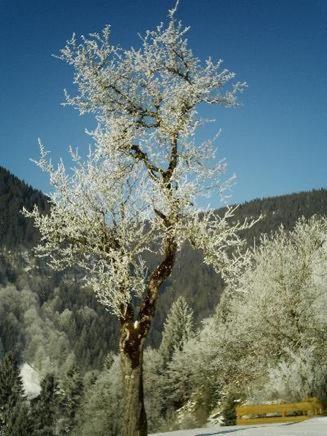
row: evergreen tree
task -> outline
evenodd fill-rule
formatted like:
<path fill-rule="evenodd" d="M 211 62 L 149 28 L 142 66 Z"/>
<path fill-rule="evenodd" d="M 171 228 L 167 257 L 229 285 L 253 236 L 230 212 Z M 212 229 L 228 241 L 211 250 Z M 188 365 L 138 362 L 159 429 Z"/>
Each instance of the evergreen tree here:
<path fill-rule="evenodd" d="M 236 424 L 236 400 L 240 397 L 230 392 L 223 398 L 222 403 L 222 407 L 221 414 L 223 421 L 223 425 L 227 426 Z"/>
<path fill-rule="evenodd" d="M 91 383 L 86 389 L 81 406 L 78 411 L 78 415 L 76 419 L 76 427 L 72 434 L 75 436 L 116 436 L 122 434 L 121 427 L 121 414 L 119 413 L 122 409 L 123 401 L 122 397 L 123 393 L 123 389 L 122 376 L 120 366 L 120 359 L 115 355 L 113 363 L 110 368 L 104 368 L 95 383 Z"/>
<path fill-rule="evenodd" d="M 26 403 L 26 399 L 24 394 L 24 390 L 17 362 L 13 354 L 8 352 L 0 364 L 0 433 L 5 436 L 27 436 L 31 434 L 29 410 Z"/>
<path fill-rule="evenodd" d="M 55 431 L 56 421 L 58 409 L 58 382 L 53 374 L 47 374 L 41 383 L 41 392 L 39 396 L 32 401 L 32 409 L 34 429 L 34 436 L 51 436 L 56 434 Z"/>
<path fill-rule="evenodd" d="M 148 348 L 145 352 L 145 380 L 144 385 L 149 429 L 153 430 L 169 428 L 168 423 L 172 414 L 175 412 L 175 402 L 168 398 L 171 389 L 176 388 L 170 384 L 169 377 L 167 377 L 167 368 L 175 353 L 183 349 L 184 345 L 193 335 L 193 314 L 192 310 L 188 305 L 184 297 L 181 296 L 173 303 L 164 325 L 162 341 L 158 351 Z"/>
<path fill-rule="evenodd" d="M 63 418 L 60 424 L 60 434 L 70 433 L 76 425 L 76 415 L 81 403 L 84 388 L 82 379 L 80 374 L 77 368 L 74 366 L 70 369 L 69 369 L 64 380 L 62 384 L 62 395 L 60 403 L 62 412 L 62 416 Z"/>
<path fill-rule="evenodd" d="M 0 361 L 4 356 L 4 349 L 2 341 L 0 336 Z"/>
<path fill-rule="evenodd" d="M 4 436 L 31 436 L 33 433 L 33 428 L 32 421 L 29 408 L 26 402 L 22 402 L 17 404 L 12 411 L 8 422 L 7 427 L 4 433 Z M 46 434 L 46 436 L 51 436 L 47 434 Z"/>
<path fill-rule="evenodd" d="M 184 297 L 180 296 L 173 304 L 165 322 L 162 340 L 159 351 L 162 356 L 164 367 L 171 360 L 174 353 L 178 350 L 182 350 L 184 344 L 191 338 L 193 330 L 193 311 L 188 305 Z"/>

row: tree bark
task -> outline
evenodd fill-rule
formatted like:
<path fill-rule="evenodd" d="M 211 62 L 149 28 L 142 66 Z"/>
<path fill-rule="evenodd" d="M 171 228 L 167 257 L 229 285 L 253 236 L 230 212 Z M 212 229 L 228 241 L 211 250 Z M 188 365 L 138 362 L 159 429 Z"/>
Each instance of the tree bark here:
<path fill-rule="evenodd" d="M 155 312 L 156 304 L 160 287 L 165 280 L 171 273 L 175 260 L 177 245 L 173 238 L 168 237 L 165 242 L 165 255 L 163 260 L 152 273 L 149 280 L 147 292 L 139 310 L 138 319 L 134 321 L 134 311 L 131 304 L 122 309 L 120 323 L 120 346 L 121 366 L 123 381 L 123 389 L 124 407 L 122 427 L 122 436 L 147 436 L 147 421 L 144 403 L 143 382 L 143 356 L 144 342 L 150 328 Z"/>
<path fill-rule="evenodd" d="M 128 324 L 123 326 L 121 333 L 120 354 L 123 383 L 123 394 L 124 404 L 122 426 L 122 436 L 147 436 L 147 422 L 144 404 L 143 381 L 143 340 L 140 340 L 137 328 L 132 324 Z"/>

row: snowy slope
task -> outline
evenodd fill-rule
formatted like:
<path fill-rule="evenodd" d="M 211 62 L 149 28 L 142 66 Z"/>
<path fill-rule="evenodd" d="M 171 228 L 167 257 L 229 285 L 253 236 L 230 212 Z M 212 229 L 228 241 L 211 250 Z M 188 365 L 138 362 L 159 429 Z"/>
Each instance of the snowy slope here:
<path fill-rule="evenodd" d="M 213 436 L 217 435 L 244 436 L 327 436 L 327 417 L 318 417 L 299 423 L 295 423 L 275 424 L 239 426 L 221 427 L 211 427 L 199 429 L 183 430 L 165 433 L 156 433 L 156 436 Z"/>
<path fill-rule="evenodd" d="M 39 395 L 41 390 L 39 376 L 36 370 L 33 369 L 28 363 L 24 363 L 21 367 L 20 369 L 20 373 L 23 383 L 24 390 L 26 395 L 30 399 L 34 398 Z"/>

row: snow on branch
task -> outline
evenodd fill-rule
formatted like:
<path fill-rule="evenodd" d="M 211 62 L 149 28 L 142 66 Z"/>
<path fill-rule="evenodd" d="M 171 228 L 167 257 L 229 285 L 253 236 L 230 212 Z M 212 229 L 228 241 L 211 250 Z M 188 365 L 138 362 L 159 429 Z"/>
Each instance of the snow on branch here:
<path fill-rule="evenodd" d="M 246 83 L 232 83 L 235 74 L 222 67 L 222 60 L 215 62 L 210 58 L 203 62 L 192 53 L 185 35 L 189 29 L 175 20 L 178 2 L 169 12 L 168 22 L 161 24 L 141 37 L 141 47 L 124 50 L 112 44 L 110 26 L 106 26 L 102 32 L 83 36 L 78 40 L 74 34 L 57 56 L 72 66 L 74 73 L 75 97 L 66 92 L 66 104 L 73 106 L 82 114 L 90 112 L 96 116 L 97 127 L 89 133 L 94 143 L 87 156 L 80 156 L 77 151 L 70 150 L 74 167 L 67 172 L 62 161 L 56 168 L 49 160 L 47 150 L 40 144 L 41 156 L 37 165 L 48 174 L 53 188 L 50 213 L 44 216 L 36 209 L 24 213 L 32 219 L 43 237 L 36 253 L 47 258 L 54 269 L 74 265 L 84 269 L 86 283 L 92 286 L 101 302 L 119 316 L 132 301 L 134 295 L 142 296 L 149 287 L 150 276 L 143 262 L 145 251 L 154 251 L 160 254 L 170 253 L 171 259 L 185 240 L 190 240 L 194 246 L 203 250 L 205 262 L 212 264 L 219 272 L 235 271 L 243 256 L 235 254 L 242 245 L 238 232 L 251 226 L 254 222 L 238 224 L 231 221 L 235 210 L 230 208 L 221 218 L 212 212 L 200 216 L 197 206 L 200 196 L 215 197 L 223 191 L 224 184 L 222 179 L 226 164 L 215 157 L 215 140 L 199 141 L 197 131 L 203 122 L 198 113 L 199 105 L 206 104 L 229 107 L 237 105 L 237 94 L 245 89 Z M 157 273 L 168 274 L 159 268 Z"/>

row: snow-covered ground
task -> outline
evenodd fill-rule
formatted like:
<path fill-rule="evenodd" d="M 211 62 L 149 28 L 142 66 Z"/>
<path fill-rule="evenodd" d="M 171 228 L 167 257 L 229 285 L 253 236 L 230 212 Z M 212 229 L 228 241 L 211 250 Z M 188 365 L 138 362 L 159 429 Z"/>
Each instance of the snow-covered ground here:
<path fill-rule="evenodd" d="M 183 430 L 165 433 L 156 433 L 156 436 L 213 436 L 217 435 L 242 436 L 327 436 L 327 417 L 317 417 L 319 418 L 314 418 L 298 423 L 271 424 L 261 425 L 234 426 L 224 427 L 211 427 L 199 429 Z"/>
<path fill-rule="evenodd" d="M 41 390 L 39 376 L 36 370 L 31 367 L 28 363 L 24 363 L 20 368 L 20 373 L 23 383 L 23 385 L 25 393 L 29 399 L 36 398 L 34 397 L 38 396 Z"/>

